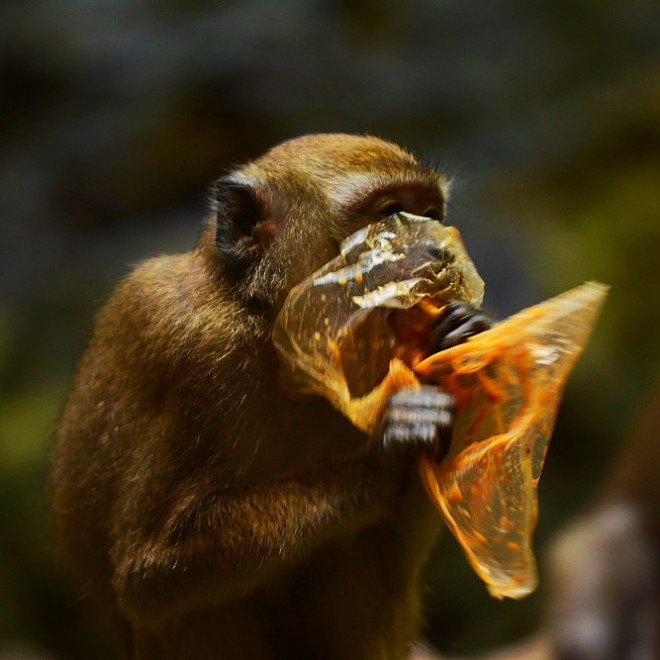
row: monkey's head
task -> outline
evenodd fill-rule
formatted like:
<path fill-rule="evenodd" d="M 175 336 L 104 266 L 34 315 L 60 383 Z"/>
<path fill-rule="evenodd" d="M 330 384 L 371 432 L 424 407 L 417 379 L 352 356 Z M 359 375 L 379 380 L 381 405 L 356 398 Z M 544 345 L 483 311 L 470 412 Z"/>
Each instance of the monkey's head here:
<path fill-rule="evenodd" d="M 376 138 L 337 134 L 308 136 L 284 142 L 256 160 L 227 174 L 216 182 L 213 191 L 213 213 L 199 245 L 206 259 L 218 266 L 217 272 L 230 283 L 237 295 L 257 309 L 277 312 L 290 288 L 337 255 L 342 240 L 363 226 L 400 211 L 433 218 L 442 223 L 448 189 L 447 179 L 440 173 L 419 163 L 412 155 L 396 145 Z"/>

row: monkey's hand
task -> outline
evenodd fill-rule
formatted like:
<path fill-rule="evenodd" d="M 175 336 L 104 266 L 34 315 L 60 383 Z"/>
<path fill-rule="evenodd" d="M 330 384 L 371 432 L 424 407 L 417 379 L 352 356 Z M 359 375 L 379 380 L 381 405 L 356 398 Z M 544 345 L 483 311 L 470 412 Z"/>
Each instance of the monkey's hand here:
<path fill-rule="evenodd" d="M 452 301 L 447 304 L 443 312 L 435 322 L 429 335 L 428 345 L 429 353 L 433 354 L 464 342 L 472 336 L 489 329 L 493 323 L 492 319 L 484 312 L 468 302 L 460 301 Z"/>
<path fill-rule="evenodd" d="M 383 418 L 383 443 L 386 448 L 397 446 L 413 446 L 418 449 L 426 449 L 443 455 L 448 448 L 454 419 L 455 405 L 454 398 L 449 394 L 439 390 L 434 386 L 424 385 L 420 387 L 406 387 L 393 394 L 387 404 Z"/>
<path fill-rule="evenodd" d="M 403 445 L 433 451 L 441 458 L 449 448 L 456 406 L 453 396 L 440 390 L 435 386 L 423 385 L 419 387 L 406 387 L 393 394 L 386 405 L 383 417 L 383 442 L 385 447 Z M 443 313 L 435 322 L 429 334 L 428 351 L 432 354 L 464 342 L 470 337 L 492 327 L 492 321 L 485 313 L 467 302 L 452 301 L 448 303 Z"/>

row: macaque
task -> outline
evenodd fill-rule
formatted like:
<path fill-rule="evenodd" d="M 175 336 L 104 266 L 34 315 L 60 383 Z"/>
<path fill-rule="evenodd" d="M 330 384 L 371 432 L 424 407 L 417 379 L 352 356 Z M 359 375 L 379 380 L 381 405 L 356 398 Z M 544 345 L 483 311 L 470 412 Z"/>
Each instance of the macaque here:
<path fill-rule="evenodd" d="M 613 472 L 607 475 L 604 487 L 587 513 L 570 524 L 552 543 L 547 563 L 547 579 L 550 589 L 545 618 L 540 629 L 533 637 L 500 651 L 484 655 L 484 660 L 652 660 L 660 658 L 660 441 L 660 391 L 657 391 L 629 441 L 617 459 Z"/>
<path fill-rule="evenodd" d="M 407 658 L 420 631 L 419 575 L 441 521 L 423 493 L 414 463 L 419 448 L 439 447 L 452 422 L 452 399 L 431 385 L 395 394 L 385 409 L 381 431 L 372 438 L 360 432 L 320 397 L 291 399 L 279 384 L 278 361 L 270 336 L 274 320 L 290 288 L 335 256 L 342 240 L 361 227 L 400 210 L 443 221 L 448 181 L 399 147 L 379 139 L 344 135 L 314 135 L 286 142 L 221 178 L 214 187 L 212 209 L 197 245 L 190 252 L 147 260 L 127 275 L 98 314 L 91 340 L 81 360 L 58 430 L 52 474 L 53 515 L 58 538 L 77 573 L 83 591 L 103 609 L 128 657 L 142 659 Z M 464 303 L 451 304 L 432 334 L 433 350 L 460 342 L 489 326 L 488 316 Z"/>
<path fill-rule="evenodd" d="M 660 393 L 658 392 L 609 478 L 606 487 L 589 513 L 562 533 L 552 547 L 550 583 L 553 591 L 548 614 L 547 630 L 552 657 L 558 660 L 652 660 L 660 656 Z"/>

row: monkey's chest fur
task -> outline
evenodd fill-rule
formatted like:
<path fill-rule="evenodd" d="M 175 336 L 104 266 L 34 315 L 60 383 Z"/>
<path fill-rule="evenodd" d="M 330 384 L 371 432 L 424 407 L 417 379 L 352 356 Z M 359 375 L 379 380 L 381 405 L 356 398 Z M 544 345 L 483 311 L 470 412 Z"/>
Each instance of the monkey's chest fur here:
<path fill-rule="evenodd" d="M 421 566 L 430 549 L 437 527 L 433 524 L 407 530 L 404 521 L 394 519 L 370 525 L 346 538 L 333 539 L 310 555 L 292 572 L 275 578 L 269 585 L 242 599 L 193 613 L 176 624 L 154 633 L 142 630 L 134 631 L 134 646 L 139 658 L 241 659 L 314 658 L 343 659 L 408 658 L 410 645 L 420 634 L 421 611 L 419 580 Z M 407 539 L 401 538 L 408 530 L 412 534 Z"/>

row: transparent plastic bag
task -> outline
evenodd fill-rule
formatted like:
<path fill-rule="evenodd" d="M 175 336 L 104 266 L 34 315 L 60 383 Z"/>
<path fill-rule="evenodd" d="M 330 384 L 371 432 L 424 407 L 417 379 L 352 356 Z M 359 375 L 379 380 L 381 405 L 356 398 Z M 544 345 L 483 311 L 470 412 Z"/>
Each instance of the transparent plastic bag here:
<path fill-rule="evenodd" d="M 432 383 L 456 396 L 457 410 L 450 450 L 439 464 L 429 454 L 419 454 L 419 472 L 427 493 L 462 546 L 471 565 L 495 597 L 521 598 L 536 587 L 536 567 L 530 543 L 537 517 L 536 490 L 565 379 L 587 341 L 607 292 L 605 287 L 591 282 L 519 313 L 455 347 L 430 355 L 425 343 L 431 325 L 449 300 L 463 300 L 479 306 L 483 296 L 483 283 L 466 252 L 457 230 L 431 220 L 402 213 L 360 230 L 342 243 L 340 255 L 291 291 L 275 324 L 273 340 L 281 355 L 285 380 L 292 392 L 321 394 L 367 434 L 376 431 L 389 396 L 400 387 Z"/>
<path fill-rule="evenodd" d="M 439 465 L 428 455 L 419 456 L 420 474 L 428 494 L 461 544 L 471 564 L 493 596 L 519 598 L 534 590 L 537 580 L 531 540 L 537 517 L 536 491 L 564 384 L 577 358 L 586 344 L 606 294 L 605 286 L 588 283 L 527 309 L 462 344 L 440 352 L 415 365 L 415 373 L 426 381 L 436 383 L 456 397 L 458 411 L 449 453 Z"/>
<path fill-rule="evenodd" d="M 440 305 L 449 300 L 465 300 L 479 306 L 483 297 L 483 283 L 467 254 L 456 229 L 425 218 L 402 213 L 366 227 L 349 237 L 341 244 L 339 256 L 294 288 L 286 300 L 274 327 L 273 340 L 282 357 L 290 392 L 316 393 L 324 396 L 362 430 L 373 433 L 380 421 L 380 412 L 389 394 L 405 384 L 418 382 L 410 368 L 397 359 L 391 364 L 405 344 L 388 321 L 393 311 L 409 310 L 423 299 L 432 299 Z"/>

